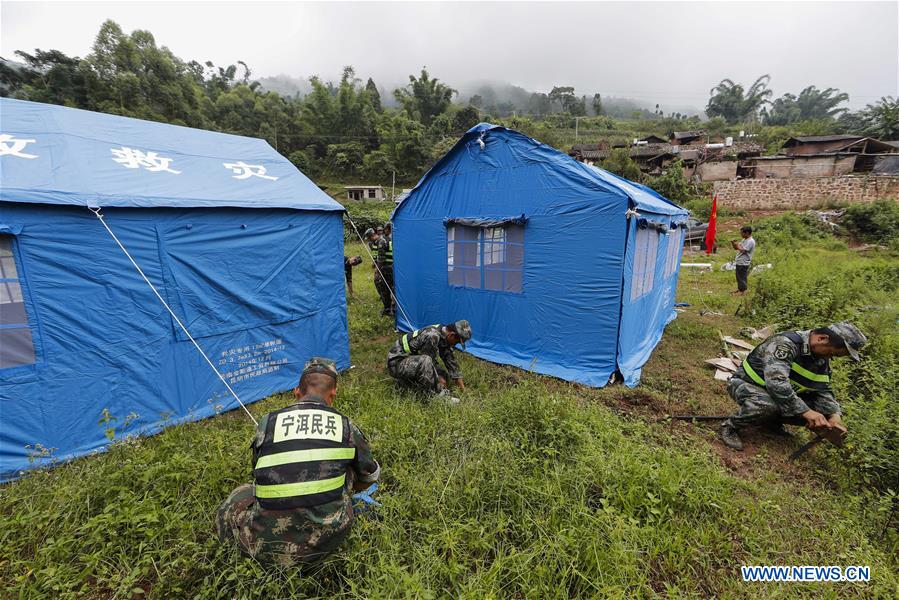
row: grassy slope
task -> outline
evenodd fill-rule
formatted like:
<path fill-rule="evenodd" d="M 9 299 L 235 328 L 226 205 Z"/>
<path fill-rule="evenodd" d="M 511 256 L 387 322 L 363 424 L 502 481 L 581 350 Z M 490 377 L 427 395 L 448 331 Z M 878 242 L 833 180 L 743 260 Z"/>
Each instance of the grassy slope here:
<path fill-rule="evenodd" d="M 357 300 L 349 304 L 354 368 L 342 379 L 338 404 L 367 433 L 384 468 L 381 519 L 360 519 L 343 549 L 312 577 L 262 568 L 212 539 L 212 515 L 224 495 L 249 477 L 247 445 L 253 426 L 239 410 L 198 423 L 176 426 L 153 438 L 120 442 L 107 453 L 34 474 L 0 488 L 0 581 L 9 596 L 167 597 L 464 597 L 477 598 L 660 597 L 890 597 L 898 591 L 897 563 L 852 496 L 834 490 L 825 473 L 813 472 L 814 452 L 799 466 L 783 458 L 795 444 L 758 435 L 744 454 L 731 453 L 718 444 L 710 427 L 657 422 L 662 413 L 690 410 L 709 414 L 730 411 L 730 403 L 701 361 L 719 350 L 717 329 L 734 334 L 741 322 L 732 316 L 699 316 L 705 306 L 732 315 L 739 302 L 728 296 L 733 273 L 682 274 L 680 298 L 694 305 L 671 325 L 645 371 L 642 387 L 594 390 L 462 356 L 469 389 L 461 406 L 426 405 L 414 397 L 395 393 L 382 362 L 393 335 L 389 323 L 379 317 L 367 262 L 356 270 Z M 743 584 L 738 569 L 743 564 L 872 565 L 871 584 Z M 275 396 L 251 406 L 256 415 L 285 405 L 289 397 Z"/>

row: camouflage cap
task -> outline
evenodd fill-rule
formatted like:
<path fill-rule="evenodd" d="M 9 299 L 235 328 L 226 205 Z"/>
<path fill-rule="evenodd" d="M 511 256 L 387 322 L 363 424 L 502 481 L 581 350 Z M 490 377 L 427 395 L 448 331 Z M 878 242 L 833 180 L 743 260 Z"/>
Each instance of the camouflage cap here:
<path fill-rule="evenodd" d="M 305 375 L 311 373 L 320 373 L 328 375 L 332 377 L 336 380 L 338 379 L 338 371 L 335 362 L 331 359 L 320 357 L 311 357 L 305 364 L 302 375 Z"/>
<path fill-rule="evenodd" d="M 453 323 L 455 329 L 461 340 L 461 344 L 464 349 L 465 343 L 471 339 L 472 335 L 471 326 L 467 320 L 459 320 Z"/>
<path fill-rule="evenodd" d="M 844 344 L 853 360 L 858 361 L 860 360 L 859 350 L 866 344 L 867 340 L 866 336 L 853 324 L 847 321 L 832 324 L 827 328 L 838 336 Z"/>
<path fill-rule="evenodd" d="M 366 239 L 367 238 L 375 234 L 375 230 L 371 228 L 367 228 L 369 229 L 366 229 L 363 235 Z"/>

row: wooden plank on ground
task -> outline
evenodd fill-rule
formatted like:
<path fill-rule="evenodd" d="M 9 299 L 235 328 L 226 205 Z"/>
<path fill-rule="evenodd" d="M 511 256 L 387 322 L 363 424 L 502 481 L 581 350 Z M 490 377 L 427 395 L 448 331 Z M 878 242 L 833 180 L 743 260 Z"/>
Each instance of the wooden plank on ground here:
<path fill-rule="evenodd" d="M 724 381 L 728 381 L 732 377 L 732 373 L 721 369 L 716 369 L 714 376 L 714 380 Z"/>
<path fill-rule="evenodd" d="M 739 339 L 728 336 L 725 336 L 724 339 L 726 342 L 743 349 L 750 350 L 754 350 L 755 346 L 749 343 Z"/>
<path fill-rule="evenodd" d="M 737 368 L 732 359 L 724 358 L 716 358 L 714 359 L 707 359 L 705 363 L 718 368 L 726 370 L 732 372 L 736 372 Z"/>

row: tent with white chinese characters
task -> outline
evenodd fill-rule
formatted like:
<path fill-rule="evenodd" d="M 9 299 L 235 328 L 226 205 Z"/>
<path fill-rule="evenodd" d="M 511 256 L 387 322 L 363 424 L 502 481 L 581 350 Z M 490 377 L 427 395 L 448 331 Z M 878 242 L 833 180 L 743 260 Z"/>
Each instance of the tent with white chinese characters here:
<path fill-rule="evenodd" d="M 341 370 L 350 367 L 343 265 L 343 208 L 262 140 L 29 102 L 0 98 L 0 478 L 9 479 L 22 470 L 57 459 L 66 460 L 105 447 L 108 435 L 151 434 L 170 424 L 207 417 L 239 406 L 228 386 L 246 403 L 294 387 L 305 360 L 316 355 L 333 358 Z M 175 320 L 181 321 L 225 380 L 220 379 Z M 122 249 L 127 251 L 176 316 L 171 315 Z"/>
<path fill-rule="evenodd" d="M 474 335 L 465 348 L 475 356 L 594 386 L 604 386 L 617 371 L 628 386 L 637 385 L 642 369 L 675 313 L 673 308 L 687 212 L 646 187 L 585 164 L 520 133 L 483 122 L 468 131 L 452 149 L 436 163 L 395 210 L 393 217 L 394 269 L 399 329 L 410 330 L 434 323 L 468 319 Z"/>

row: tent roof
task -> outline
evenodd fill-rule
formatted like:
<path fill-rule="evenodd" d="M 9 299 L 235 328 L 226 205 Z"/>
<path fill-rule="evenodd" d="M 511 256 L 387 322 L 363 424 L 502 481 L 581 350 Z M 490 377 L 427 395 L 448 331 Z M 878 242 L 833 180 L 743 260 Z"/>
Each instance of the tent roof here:
<path fill-rule="evenodd" d="M 594 166 L 579 162 L 566 154 L 548 146 L 519 132 L 488 123 L 479 123 L 468 131 L 446 155 L 439 160 L 421 179 L 409 194 L 395 209 L 394 216 L 400 211 L 410 195 L 414 196 L 415 192 L 432 173 L 437 173 L 458 150 L 470 141 L 483 135 L 496 134 L 502 135 L 541 149 L 541 153 L 529 155 L 531 159 L 540 158 L 543 162 L 552 163 L 554 168 L 563 169 L 574 175 L 592 183 L 597 183 L 604 188 L 620 193 L 630 199 L 638 211 L 642 209 L 648 212 L 665 215 L 688 214 L 687 210 L 673 203 L 650 188 L 623 178 Z"/>
<path fill-rule="evenodd" d="M 609 172 L 592 165 L 587 165 L 601 180 L 620 189 L 632 200 L 636 209 L 663 215 L 685 215 L 689 214 L 687 210 L 675 204 L 652 189 Z"/>
<path fill-rule="evenodd" d="M 47 104 L 1 98 L 0 103 L 0 202 L 24 202 L 65 205 L 113 207 L 234 207 L 340 211 L 344 209 L 263 140 L 123 117 Z"/>

